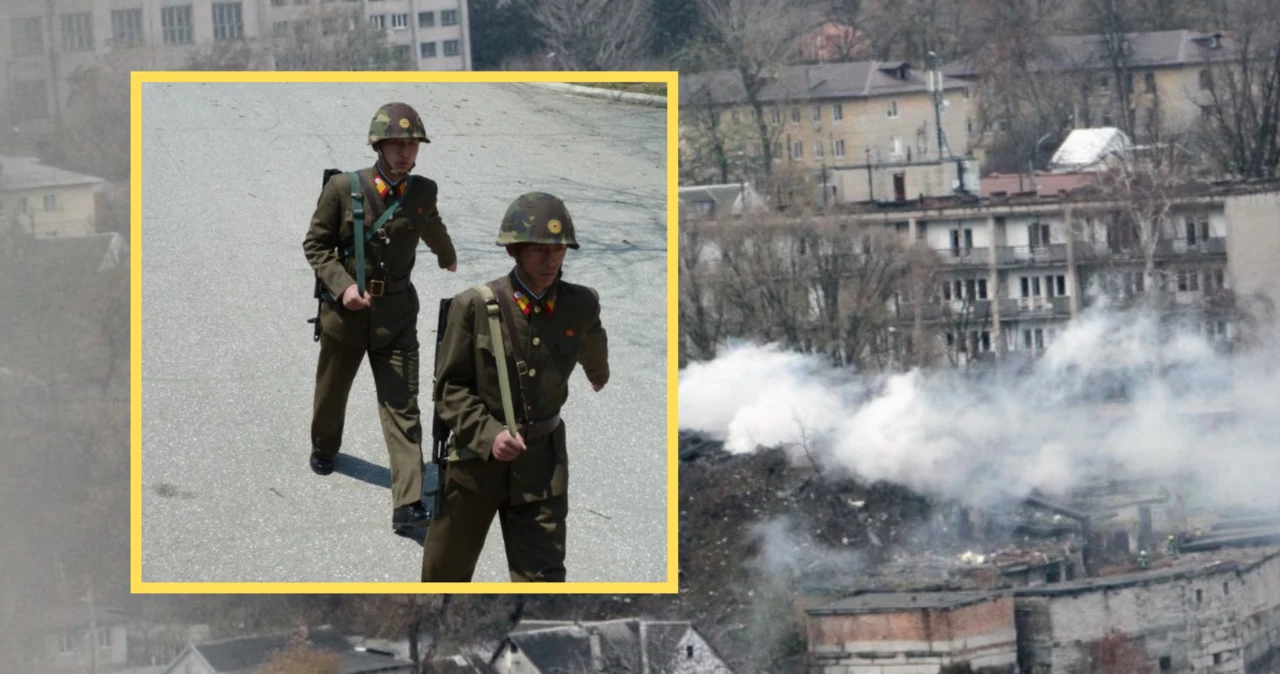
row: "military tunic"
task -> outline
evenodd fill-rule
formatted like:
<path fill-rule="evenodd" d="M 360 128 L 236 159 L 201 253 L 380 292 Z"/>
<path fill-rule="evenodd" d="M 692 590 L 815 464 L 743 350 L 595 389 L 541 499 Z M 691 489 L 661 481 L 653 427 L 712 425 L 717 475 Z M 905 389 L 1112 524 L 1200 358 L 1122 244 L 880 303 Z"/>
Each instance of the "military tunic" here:
<path fill-rule="evenodd" d="M 422 483 L 421 421 L 417 397 L 419 385 L 419 345 L 416 326 L 420 303 L 411 279 L 419 241 L 425 242 L 442 270 L 456 263 L 456 253 L 446 227 L 437 211 L 437 183 L 420 176 L 407 177 L 392 189 L 382 180 L 376 166 L 356 172 L 363 186 L 366 232 L 394 199 L 393 189 L 401 195 L 401 208 L 384 226 L 386 237 L 376 236 L 365 244 L 366 293 L 379 290 L 379 282 L 386 284 L 384 296 L 372 297 L 371 307 L 353 311 L 341 304 L 342 293 L 356 281 L 355 255 L 342 262 L 336 249 L 354 245 L 350 181 L 345 173 L 331 177 L 322 191 L 303 245 L 307 260 L 335 301 L 324 303 L 320 313 L 321 335 L 311 430 L 313 452 L 330 460 L 340 451 L 348 395 L 359 366 L 367 353 L 377 389 L 380 419 L 391 462 L 393 508 L 421 501 Z"/>
<path fill-rule="evenodd" d="M 579 364 L 591 383 L 602 387 L 609 379 L 607 336 L 601 323 L 599 296 L 592 288 L 557 280 L 540 301 L 527 297 L 524 311 L 514 296 L 523 290 L 513 273 L 499 280 L 498 301 L 507 303 L 514 318 L 520 349 L 527 361 L 527 372 L 519 383 L 515 355 L 504 321 L 500 321 L 501 335 L 490 335 L 485 303 L 478 291 L 471 288 L 455 296 L 450 306 L 446 330 L 436 359 L 436 411 L 453 431 L 442 515 L 432 523 L 424 547 L 423 582 L 469 582 L 495 513 L 502 529 L 512 581 L 563 581 L 568 477 L 568 458 L 564 423 L 557 418 L 568 397 L 569 378 Z M 520 426 L 541 422 L 545 436 L 525 438 L 526 450 L 509 463 L 490 456 L 494 441 L 503 429 L 504 415 L 493 344 L 495 338 L 503 339 L 513 405 Z"/>

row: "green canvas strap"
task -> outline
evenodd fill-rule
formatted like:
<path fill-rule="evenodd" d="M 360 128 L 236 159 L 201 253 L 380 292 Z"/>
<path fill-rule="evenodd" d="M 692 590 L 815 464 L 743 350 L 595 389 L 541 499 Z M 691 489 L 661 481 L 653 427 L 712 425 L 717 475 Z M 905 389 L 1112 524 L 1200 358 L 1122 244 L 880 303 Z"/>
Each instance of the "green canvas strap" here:
<path fill-rule="evenodd" d="M 364 223 L 363 202 L 363 197 L 361 185 L 358 174 L 354 172 L 349 172 L 354 230 L 354 245 L 356 261 L 357 287 L 359 295 L 363 298 L 365 290 L 365 276 L 363 227 Z"/>
<path fill-rule="evenodd" d="M 514 411 L 511 394 L 504 346 L 499 319 L 500 309 L 495 295 L 490 287 L 484 283 L 473 287 L 481 294 L 485 302 L 489 328 L 489 334 L 494 351 L 498 369 L 500 390 L 503 404 L 507 431 L 514 438 L 517 434 Z"/>
<path fill-rule="evenodd" d="M 358 174 L 354 172 L 348 172 L 350 183 L 352 206 L 352 213 L 354 224 L 354 238 L 353 245 L 344 248 L 343 252 L 345 256 L 355 255 L 357 271 L 357 286 L 362 297 L 365 289 L 364 276 L 364 245 L 392 218 L 399 208 L 401 199 L 397 199 L 391 203 L 370 229 L 364 231 L 364 219 L 363 194 Z M 412 176 L 408 176 L 408 180 L 412 181 Z"/>

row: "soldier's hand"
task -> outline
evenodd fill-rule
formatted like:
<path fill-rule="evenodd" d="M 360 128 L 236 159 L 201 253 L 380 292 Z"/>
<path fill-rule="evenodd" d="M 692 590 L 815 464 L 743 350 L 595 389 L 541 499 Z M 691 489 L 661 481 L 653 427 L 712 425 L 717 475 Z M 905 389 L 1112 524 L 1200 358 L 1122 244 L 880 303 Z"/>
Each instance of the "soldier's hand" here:
<path fill-rule="evenodd" d="M 451 272 L 456 272 L 457 268 L 457 266 L 456 261 L 455 263 L 448 266 L 447 270 Z"/>
<path fill-rule="evenodd" d="M 352 284 L 344 291 L 342 299 L 343 305 L 348 309 L 353 311 L 367 308 L 371 306 L 371 297 L 367 295 L 362 297 L 359 292 L 356 284 Z"/>
<path fill-rule="evenodd" d="M 493 457 L 501 461 L 513 461 L 519 454 L 525 450 L 525 445 L 522 438 L 518 434 L 513 438 L 506 429 L 503 429 L 495 439 L 491 452 Z"/>
<path fill-rule="evenodd" d="M 591 384 L 593 391 L 598 392 L 606 385 L 602 383 L 599 384 L 595 383 L 594 383 Z"/>

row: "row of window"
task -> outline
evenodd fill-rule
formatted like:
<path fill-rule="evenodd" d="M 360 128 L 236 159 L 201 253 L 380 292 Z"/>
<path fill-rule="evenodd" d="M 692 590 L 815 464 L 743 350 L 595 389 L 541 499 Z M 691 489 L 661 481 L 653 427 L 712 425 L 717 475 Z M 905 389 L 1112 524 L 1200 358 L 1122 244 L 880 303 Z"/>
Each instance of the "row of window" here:
<path fill-rule="evenodd" d="M 898 100 L 894 99 L 887 102 L 885 109 L 885 118 L 894 119 L 899 118 L 899 111 Z M 838 103 L 829 104 L 831 122 L 840 122 L 843 118 L 843 103 Z M 823 121 L 823 108 L 828 106 L 821 104 L 811 104 L 810 109 L 810 120 L 815 123 Z M 802 115 L 800 106 L 792 106 L 789 110 L 789 119 L 791 123 L 797 124 L 801 122 Z M 771 122 L 776 125 L 782 123 L 783 119 L 781 108 L 775 106 L 770 109 Z M 733 109 L 728 112 L 728 119 L 730 124 L 736 125 L 742 122 L 741 112 L 737 109 Z M 755 122 L 758 118 L 758 114 L 755 108 L 748 108 L 748 113 L 751 121 Z M 941 110 L 941 114 L 945 115 L 948 106 L 944 100 Z M 967 88 L 963 94 L 968 97 Z"/>
<path fill-rule="evenodd" d="M 1014 332 L 1006 333 L 1010 336 L 1007 342 L 1011 350 L 1044 351 L 1057 337 L 1058 329 L 1053 327 L 1047 328 L 1024 328 L 1020 334 Z M 988 330 L 974 330 L 965 335 L 961 332 L 962 340 L 957 344 L 957 335 L 952 332 L 945 333 L 945 340 L 948 348 L 975 354 L 991 352 L 991 336 Z M 1226 321 L 1214 320 L 1201 322 L 1201 332 L 1211 341 L 1223 342 L 1229 339 L 1229 329 Z M 1203 600 L 1201 590 L 1197 590 L 1197 604 Z M 1224 582 L 1224 594 L 1229 594 L 1229 589 Z"/>
<path fill-rule="evenodd" d="M 92 12 L 79 12 L 59 15 L 61 51 L 70 53 L 92 51 L 95 47 Z M 41 56 L 45 53 L 43 17 L 19 17 L 11 19 L 10 32 L 14 57 Z M 161 7 L 161 25 L 164 45 L 192 44 L 193 40 L 192 5 Z M 142 8 L 111 10 L 111 44 L 126 47 L 142 45 L 144 38 Z M 241 2 L 216 2 L 211 5 L 214 39 L 220 41 L 238 40 L 244 38 L 243 6 Z M 397 30 L 409 28 L 409 13 L 370 15 L 370 21 L 377 27 L 387 29 L 387 16 L 391 17 L 391 28 Z M 440 26 L 454 26 L 458 24 L 458 10 L 439 10 Z M 418 27 L 429 28 L 436 26 L 436 11 L 418 12 Z M 277 36 L 288 32 L 287 22 L 275 22 L 273 29 Z M 327 25 L 325 35 L 336 30 L 336 18 L 323 19 Z M 457 55 L 456 40 L 451 53 L 446 41 L 445 56 Z M 272 0 L 272 6 L 282 6 L 286 0 Z M 423 56 L 427 58 L 427 43 L 423 43 Z M 434 42 L 430 48 L 434 57 Z M 294 4 L 307 4 L 296 0 Z"/>
<path fill-rule="evenodd" d="M 95 46 L 93 30 L 92 12 L 65 13 L 59 16 L 61 51 L 70 53 L 92 51 Z M 43 17 L 17 17 L 11 19 L 12 52 L 15 57 L 41 56 L 45 53 Z M 191 44 L 193 40 L 193 5 L 161 7 L 161 24 L 163 43 L 167 45 Z M 222 41 L 238 40 L 244 37 L 243 9 L 241 2 L 215 2 L 211 5 L 213 34 L 215 40 Z M 138 46 L 144 42 L 142 8 L 111 10 L 111 44 L 119 46 Z"/>
<path fill-rule="evenodd" d="M 55 194 L 47 194 L 42 197 L 44 212 L 56 212 L 60 210 L 60 203 Z M 28 213 L 33 209 L 29 197 L 23 196 L 17 198 L 14 207 L 16 207 L 16 213 Z M 7 212 L 8 204 L 4 201 L 0 201 L 0 215 Z"/>
<path fill-rule="evenodd" d="M 388 16 L 391 30 L 406 30 L 409 26 L 410 13 L 394 13 L 392 14 L 372 14 L 368 17 L 372 25 L 385 30 L 388 26 Z M 458 19 L 457 10 L 440 10 L 440 25 L 445 27 L 458 25 Z M 431 28 L 436 26 L 435 17 L 435 12 L 431 11 L 418 12 L 418 28 Z"/>
<path fill-rule="evenodd" d="M 1224 268 L 1210 269 L 1180 269 L 1172 271 L 1169 276 L 1157 275 L 1157 282 L 1161 289 L 1175 288 L 1179 292 L 1213 292 L 1226 289 Z M 1064 274 L 1051 274 L 1042 276 L 1020 276 L 1018 281 L 1019 297 L 1024 299 L 1065 297 L 1069 294 Z M 940 284 L 940 295 L 943 300 L 989 300 L 988 283 L 986 278 L 948 280 Z M 1106 294 L 1117 295 L 1122 291 L 1128 295 L 1144 293 L 1144 272 L 1138 271 L 1103 275 L 1100 279 L 1101 288 Z"/>

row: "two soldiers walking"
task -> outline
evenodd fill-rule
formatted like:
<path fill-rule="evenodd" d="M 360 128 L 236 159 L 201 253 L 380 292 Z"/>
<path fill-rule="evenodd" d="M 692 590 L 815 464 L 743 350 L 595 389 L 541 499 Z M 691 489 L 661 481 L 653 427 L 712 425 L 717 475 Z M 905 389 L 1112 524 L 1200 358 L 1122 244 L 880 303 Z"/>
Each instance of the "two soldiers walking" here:
<path fill-rule="evenodd" d="M 561 279 L 566 248 L 579 249 L 569 213 L 561 200 L 544 192 L 521 195 L 506 211 L 497 242 L 515 262 L 508 275 L 459 293 L 451 300 L 435 366 L 434 412 L 450 432 L 448 469 L 441 477 L 443 512 L 428 513 L 422 502 L 422 420 L 418 402 L 420 350 L 416 327 L 421 304 L 411 278 L 419 240 L 425 243 L 441 268 L 456 272 L 457 254 L 437 206 L 438 184 L 424 177 L 411 175 L 420 143 L 430 143 L 419 115 L 407 104 L 393 102 L 377 110 L 367 140 L 379 156 L 374 166 L 327 179 L 304 242 L 305 255 L 316 274 L 320 309 L 315 333 L 320 346 L 312 422 L 311 469 L 322 476 L 332 473 L 341 445 L 347 399 L 357 370 L 367 354 L 375 381 L 381 424 L 391 463 L 394 529 L 405 532 L 431 525 L 424 546 L 422 581 L 469 581 L 494 516 L 500 522 L 513 581 L 564 581 L 565 529 L 568 472 L 565 427 L 558 415 L 568 395 L 568 379 L 579 363 L 597 392 L 608 382 L 607 341 L 596 291 Z"/>

